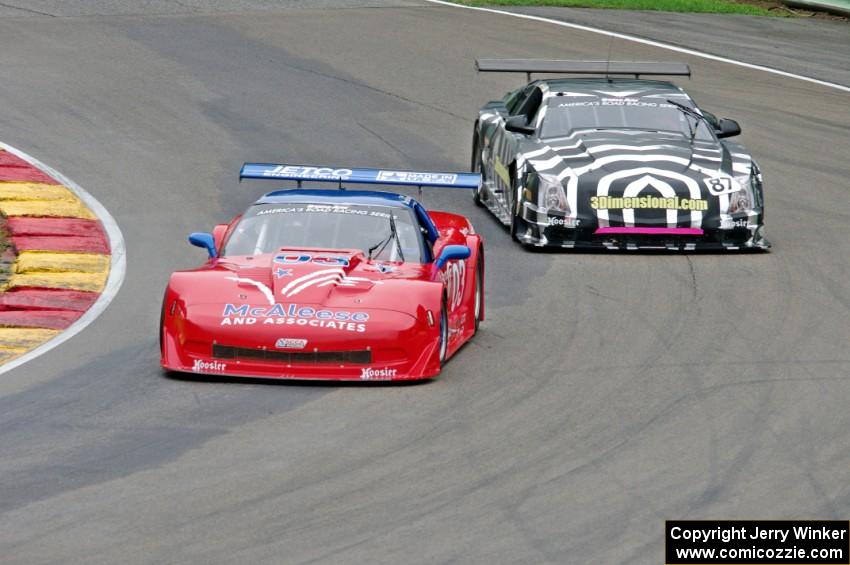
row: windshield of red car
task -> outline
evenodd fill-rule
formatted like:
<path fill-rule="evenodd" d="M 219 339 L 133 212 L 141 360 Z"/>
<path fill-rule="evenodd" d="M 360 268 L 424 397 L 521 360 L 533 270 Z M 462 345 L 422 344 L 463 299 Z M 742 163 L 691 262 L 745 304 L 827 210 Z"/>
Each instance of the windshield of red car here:
<path fill-rule="evenodd" d="M 661 99 L 618 97 L 605 98 L 590 94 L 572 96 L 557 96 L 550 98 L 542 126 L 540 137 L 545 138 L 559 137 L 569 135 L 573 130 L 586 129 L 631 129 L 679 133 L 690 139 L 692 128 L 697 127 L 695 139 L 709 141 L 714 139 L 704 121 L 690 117 L 673 105 Z"/>
<path fill-rule="evenodd" d="M 423 252 L 421 231 L 412 210 L 399 207 L 372 205 L 334 205 L 288 202 L 279 204 L 262 204 L 251 207 L 240 220 L 225 244 L 224 255 L 255 255 L 275 252 L 282 247 L 314 247 L 344 249 L 360 249 L 373 259 L 388 261 L 422 262 Z"/>

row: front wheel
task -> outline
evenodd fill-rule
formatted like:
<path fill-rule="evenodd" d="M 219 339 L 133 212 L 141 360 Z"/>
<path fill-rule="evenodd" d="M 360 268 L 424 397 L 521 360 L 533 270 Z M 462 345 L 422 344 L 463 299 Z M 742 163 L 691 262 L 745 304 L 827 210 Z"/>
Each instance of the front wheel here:
<path fill-rule="evenodd" d="M 526 223 L 521 217 L 521 195 L 519 194 L 518 183 L 516 177 L 512 175 L 511 180 L 511 189 L 513 201 L 510 207 L 510 217 L 509 232 L 511 237 L 514 241 L 521 242 L 518 234 L 526 229 Z"/>
<path fill-rule="evenodd" d="M 513 241 L 519 242 L 519 239 L 517 235 L 518 230 L 518 226 L 519 220 L 516 213 L 512 211 L 511 213 L 509 230 L 510 236 Z"/>
<path fill-rule="evenodd" d="M 165 320 L 165 313 L 167 293 L 163 298 L 159 326 L 159 344 L 161 356 L 163 356 L 165 351 L 164 348 L 164 336 L 165 328 L 164 324 Z"/>
<path fill-rule="evenodd" d="M 471 171 L 481 174 L 481 182 L 483 185 L 483 166 L 477 132 L 473 133 L 473 140 L 471 162 Z M 473 202 L 478 206 L 483 206 L 481 198 L 481 192 L 482 188 L 480 185 L 473 193 Z"/>
<path fill-rule="evenodd" d="M 516 179 L 512 177 L 511 188 L 512 196 L 514 200 L 511 205 L 509 210 L 510 214 L 510 218 L 509 231 L 511 239 L 518 242 L 519 240 L 517 234 L 519 230 L 520 219 L 518 216 L 518 207 L 516 201 L 518 197 L 517 190 L 517 184 Z"/>
<path fill-rule="evenodd" d="M 476 269 L 474 303 L 474 333 L 477 333 L 480 325 L 483 300 L 483 295 L 482 274 L 483 268 L 481 262 L 481 257 L 479 257 L 478 265 Z"/>
<path fill-rule="evenodd" d="M 446 301 L 444 297 L 442 304 L 440 319 L 440 331 L 439 354 L 440 367 L 442 367 L 446 361 L 448 342 L 448 319 Z"/>

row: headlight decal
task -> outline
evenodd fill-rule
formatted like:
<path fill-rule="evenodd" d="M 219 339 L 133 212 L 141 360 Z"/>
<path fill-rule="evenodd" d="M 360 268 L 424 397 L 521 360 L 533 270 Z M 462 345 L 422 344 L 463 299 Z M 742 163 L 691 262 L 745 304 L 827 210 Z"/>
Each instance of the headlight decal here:
<path fill-rule="evenodd" d="M 540 213 L 545 214 L 551 211 L 562 213 L 566 219 L 573 218 L 573 211 L 576 209 L 574 199 L 572 203 L 563 183 L 571 181 L 568 177 L 562 180 L 553 175 L 542 174 L 538 173 L 537 202 Z"/>
<path fill-rule="evenodd" d="M 756 188 L 760 182 L 760 173 L 754 168 L 744 174 L 736 174 L 733 179 L 741 189 L 729 194 L 718 196 L 720 207 L 720 229 L 746 228 L 754 231 L 759 225 L 760 208 L 761 204 L 757 200 L 757 192 Z"/>
<path fill-rule="evenodd" d="M 555 176 L 537 173 L 538 182 L 537 185 L 538 207 L 542 209 L 548 209 L 560 211 L 565 211 L 568 207 L 566 196 L 564 192 L 563 187 Z"/>
<path fill-rule="evenodd" d="M 754 203 L 753 190 L 752 188 L 753 178 L 751 174 L 739 175 L 734 178 L 741 188 L 737 191 L 729 195 L 729 207 L 728 209 L 730 214 L 737 214 L 749 212 L 753 207 Z"/>

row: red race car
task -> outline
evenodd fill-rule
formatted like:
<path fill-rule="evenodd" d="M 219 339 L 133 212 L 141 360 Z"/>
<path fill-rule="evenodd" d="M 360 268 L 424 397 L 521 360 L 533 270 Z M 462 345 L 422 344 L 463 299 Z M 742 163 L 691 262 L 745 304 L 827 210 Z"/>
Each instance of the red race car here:
<path fill-rule="evenodd" d="M 161 329 L 161 365 L 168 371 L 244 377 L 369 381 L 424 379 L 438 375 L 444 362 L 475 334 L 484 315 L 484 253 L 482 240 L 465 217 L 445 212 L 427 212 L 419 202 L 407 196 L 385 192 L 343 189 L 343 184 L 375 184 L 478 189 L 479 174 L 379 170 L 245 163 L 240 179 L 295 180 L 299 187 L 266 194 L 230 224 L 217 225 L 212 233 L 192 233 L 188 241 L 207 250 L 210 258 L 201 268 L 173 273 L 164 296 Z M 301 189 L 303 181 L 334 182 L 337 189 Z"/>

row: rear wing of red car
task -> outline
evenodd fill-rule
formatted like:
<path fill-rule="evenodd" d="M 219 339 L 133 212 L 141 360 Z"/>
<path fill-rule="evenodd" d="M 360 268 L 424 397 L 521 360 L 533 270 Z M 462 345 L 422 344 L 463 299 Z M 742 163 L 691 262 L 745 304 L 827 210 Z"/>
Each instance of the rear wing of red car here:
<path fill-rule="evenodd" d="M 477 189 L 481 182 L 481 175 L 477 173 L 459 172 L 432 172 L 363 168 L 341 168 L 299 165 L 256 163 L 245 163 L 240 172 L 240 179 L 290 180 L 298 182 L 299 187 L 305 181 L 338 183 L 341 188 L 343 183 L 358 184 L 389 185 L 431 187 Z"/>

